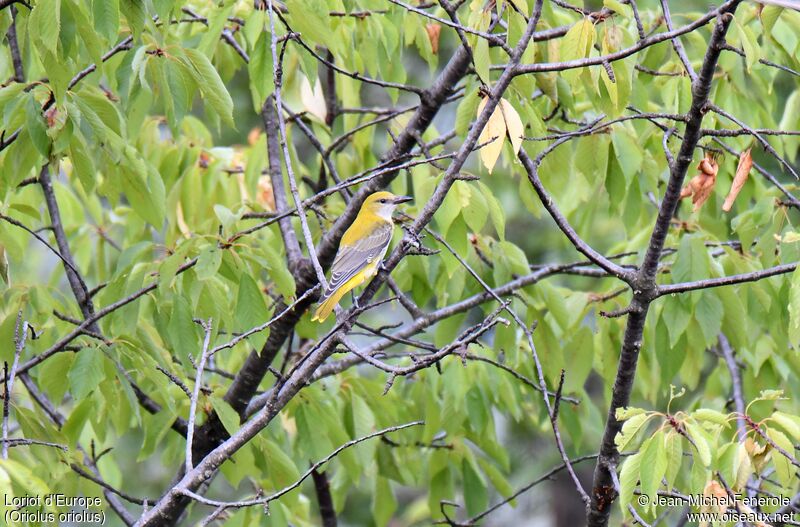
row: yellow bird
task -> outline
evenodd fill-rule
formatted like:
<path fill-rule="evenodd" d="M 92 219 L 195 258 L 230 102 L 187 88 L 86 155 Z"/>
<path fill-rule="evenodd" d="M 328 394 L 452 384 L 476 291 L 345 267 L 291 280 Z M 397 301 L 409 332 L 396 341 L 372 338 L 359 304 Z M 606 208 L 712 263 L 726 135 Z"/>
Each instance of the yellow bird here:
<path fill-rule="evenodd" d="M 330 280 L 311 321 L 323 322 L 345 294 L 374 276 L 388 248 L 393 232 L 392 213 L 399 204 L 409 201 L 413 198 L 406 196 L 397 196 L 389 192 L 381 191 L 369 195 L 365 200 L 355 220 L 342 237 L 339 248 L 332 267 Z"/>

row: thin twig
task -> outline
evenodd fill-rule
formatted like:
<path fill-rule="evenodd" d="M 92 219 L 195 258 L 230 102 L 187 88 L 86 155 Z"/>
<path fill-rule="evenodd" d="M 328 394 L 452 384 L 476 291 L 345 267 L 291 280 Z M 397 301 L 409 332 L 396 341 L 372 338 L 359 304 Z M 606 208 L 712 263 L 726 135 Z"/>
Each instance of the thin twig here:
<path fill-rule="evenodd" d="M 291 192 L 297 209 L 309 256 L 316 272 L 318 281 L 327 289 L 328 284 L 316 253 L 312 236 L 308 225 L 302 200 L 300 197 L 288 147 L 288 137 L 282 111 L 277 111 L 278 121 L 285 164 Z M 273 0 L 267 0 L 267 4 L 271 37 L 271 49 L 273 69 L 274 94 L 276 105 L 279 110 L 283 107 L 282 98 L 282 63 L 283 53 L 279 56 L 277 50 L 277 35 L 275 31 Z"/>
<path fill-rule="evenodd" d="M 9 414 L 9 407 L 20 356 L 25 346 L 28 332 L 28 322 L 22 320 L 22 312 L 20 309 L 17 316 L 14 338 L 15 351 L 12 366 L 5 387 L 5 394 L 3 402 L 3 413 L 2 436 L 3 443 L 2 448 L 2 458 L 7 460 L 8 456 Z"/>
<path fill-rule="evenodd" d="M 187 424 L 187 430 L 185 454 L 185 469 L 187 473 L 191 471 L 193 467 L 192 462 L 192 450 L 195 425 L 196 412 L 200 391 L 202 384 L 202 377 L 206 362 L 209 357 L 209 347 L 212 330 L 212 319 L 210 318 L 203 324 L 204 336 L 203 345 L 198 362 L 194 386 L 191 398 L 189 416 Z"/>

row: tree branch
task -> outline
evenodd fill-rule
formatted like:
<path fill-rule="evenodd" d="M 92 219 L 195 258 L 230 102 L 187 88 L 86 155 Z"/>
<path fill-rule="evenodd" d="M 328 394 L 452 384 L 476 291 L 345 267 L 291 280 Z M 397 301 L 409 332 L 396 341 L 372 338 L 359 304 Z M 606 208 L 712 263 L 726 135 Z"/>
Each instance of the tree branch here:
<path fill-rule="evenodd" d="M 312 236 L 307 221 L 302 201 L 300 197 L 288 147 L 288 137 L 282 110 L 282 70 L 283 52 L 279 56 L 277 50 L 277 35 L 275 31 L 273 0 L 267 0 L 268 13 L 271 36 L 271 49 L 273 68 L 274 96 L 277 109 L 278 126 L 280 134 L 280 140 L 290 188 L 297 210 L 310 259 L 317 276 L 318 281 L 327 289 L 327 283 L 324 272 L 317 257 Z"/>
<path fill-rule="evenodd" d="M 16 375 L 20 356 L 25 346 L 28 332 L 28 322 L 22 320 L 22 311 L 20 310 L 17 316 L 14 338 L 14 343 L 15 351 L 12 366 L 6 382 L 3 403 L 2 438 L 2 459 L 8 459 L 9 414 L 9 408 L 12 395 L 14 382 Z M 7 368 L 7 363 L 5 363 L 4 368 Z"/>
<path fill-rule="evenodd" d="M 633 282 L 634 295 L 631 303 L 632 311 L 628 317 L 618 367 L 599 455 L 594 474 L 591 507 L 586 521 L 590 527 L 607 526 L 612 504 L 617 496 L 611 472 L 617 465 L 619 457 L 615 439 L 623 424 L 616 419 L 616 410 L 628 405 L 635 375 L 639 352 L 641 348 L 645 321 L 650 303 L 655 298 L 657 290 L 655 279 L 659 262 L 672 217 L 678 204 L 681 188 L 699 139 L 703 117 L 706 111 L 712 82 L 718 59 L 725 41 L 725 36 L 739 1 L 731 0 L 706 15 L 690 26 L 710 17 L 717 17 L 699 75 L 692 86 L 692 104 L 687 114 L 685 131 L 678 155 L 670 169 L 670 176 L 642 265 Z"/>
<path fill-rule="evenodd" d="M 544 206 L 559 228 L 565 235 L 576 249 L 594 263 L 612 275 L 626 282 L 630 282 L 633 275 L 630 271 L 612 262 L 583 241 L 560 211 L 544 187 L 538 175 L 538 167 L 546 155 L 560 145 L 567 141 L 569 136 L 556 141 L 539 154 L 534 162 L 523 149 L 519 150 L 518 157 L 526 171 L 529 180 Z"/>
<path fill-rule="evenodd" d="M 314 482 L 320 516 L 322 520 L 322 527 L 337 527 L 337 519 L 332 496 L 330 490 L 329 482 L 326 473 L 318 470 L 313 470 L 311 474 Z"/>
<path fill-rule="evenodd" d="M 266 99 L 262 108 L 262 117 L 264 126 L 269 165 L 269 174 L 276 206 L 276 211 L 280 218 L 277 220 L 286 251 L 289 269 L 295 274 L 303 264 L 304 258 L 291 221 L 291 217 L 287 215 L 288 206 L 282 171 L 279 131 L 277 124 L 277 114 L 273 102 L 274 97 L 270 95 Z"/>
<path fill-rule="evenodd" d="M 753 272 L 695 281 L 656 286 L 655 298 L 673 294 L 743 283 L 757 281 L 774 276 L 793 272 L 799 263 L 795 262 L 789 264 L 785 264 Z"/>
<path fill-rule="evenodd" d="M 17 10 L 13 3 L 16 0 L 2 0 L 6 2 L 10 1 L 12 3 L 10 10 L 12 20 L 6 35 L 12 60 L 14 72 L 13 80 L 19 83 L 24 82 L 25 77 L 22 59 L 17 36 L 16 26 Z M 0 6 L 1 10 L 4 6 Z"/>
<path fill-rule="evenodd" d="M 744 400 L 741 373 L 735 358 L 733 350 L 727 338 L 724 334 L 720 333 L 719 338 L 719 347 L 722 354 L 731 377 L 732 389 L 732 396 L 738 417 L 737 418 L 737 425 L 739 440 L 743 442 L 746 438 L 747 432 L 746 422 L 744 418 L 746 407 Z"/>

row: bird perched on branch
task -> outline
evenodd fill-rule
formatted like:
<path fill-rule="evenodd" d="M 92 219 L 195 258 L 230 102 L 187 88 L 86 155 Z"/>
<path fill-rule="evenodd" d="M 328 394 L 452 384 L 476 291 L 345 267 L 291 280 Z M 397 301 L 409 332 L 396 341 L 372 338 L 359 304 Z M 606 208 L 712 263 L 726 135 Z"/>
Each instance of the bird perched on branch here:
<path fill-rule="evenodd" d="M 313 321 L 323 322 L 345 294 L 374 276 L 386 252 L 392 236 L 393 228 L 392 213 L 399 204 L 409 201 L 413 198 L 406 196 L 397 196 L 389 192 L 381 191 L 372 194 L 366 198 L 354 222 L 343 235 L 332 267 L 330 281 L 312 318 Z"/>

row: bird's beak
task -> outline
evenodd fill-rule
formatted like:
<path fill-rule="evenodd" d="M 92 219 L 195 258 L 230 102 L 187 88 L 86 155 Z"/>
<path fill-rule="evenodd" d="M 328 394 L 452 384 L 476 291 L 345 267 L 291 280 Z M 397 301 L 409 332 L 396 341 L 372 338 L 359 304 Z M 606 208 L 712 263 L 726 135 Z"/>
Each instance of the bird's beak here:
<path fill-rule="evenodd" d="M 413 200 L 413 197 L 409 196 L 398 196 L 393 199 L 393 203 L 395 204 L 399 204 L 408 202 Z"/>

